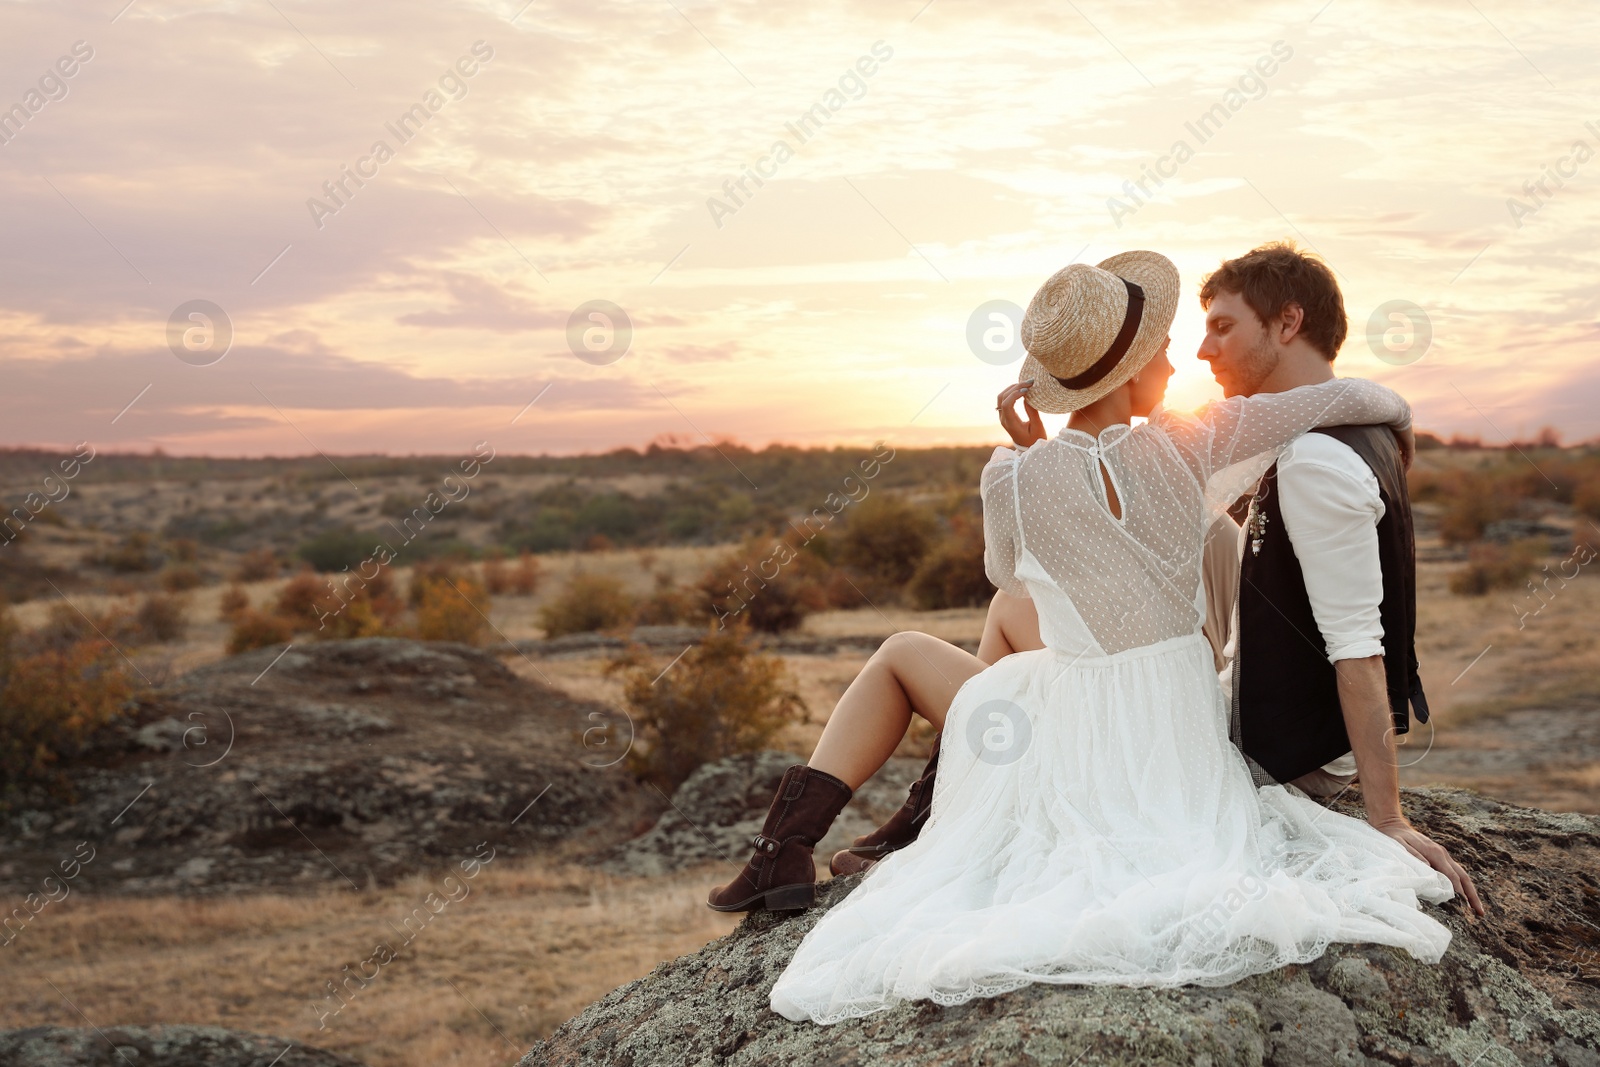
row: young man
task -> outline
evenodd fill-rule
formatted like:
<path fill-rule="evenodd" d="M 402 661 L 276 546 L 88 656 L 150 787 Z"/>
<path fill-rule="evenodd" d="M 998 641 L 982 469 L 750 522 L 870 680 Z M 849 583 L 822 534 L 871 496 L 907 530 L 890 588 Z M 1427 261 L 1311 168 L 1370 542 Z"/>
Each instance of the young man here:
<path fill-rule="evenodd" d="M 1234 736 L 1261 784 L 1286 781 L 1318 797 L 1336 795 L 1358 777 L 1369 823 L 1444 874 L 1480 915 L 1483 910 L 1470 876 L 1444 848 L 1411 826 L 1401 810 L 1394 738 L 1408 729 L 1412 709 L 1423 723 L 1429 717 L 1414 650 L 1415 566 L 1409 497 L 1398 447 L 1386 427 L 1349 426 L 1316 431 L 1297 439 L 1260 481 L 1245 517 L 1228 689 L 1232 699 Z M 1331 271 L 1321 261 L 1286 244 L 1269 244 L 1223 264 L 1203 281 L 1199 299 L 1207 312 L 1206 334 L 1199 351 L 1227 396 L 1280 392 L 1334 378 L 1332 363 L 1348 332 L 1342 295 Z"/>
<path fill-rule="evenodd" d="M 1399 448 L 1386 427 L 1350 426 L 1314 432 L 1297 439 L 1259 483 L 1238 539 L 1237 599 L 1221 677 L 1232 702 L 1232 733 L 1260 784 L 1289 783 L 1315 796 L 1335 796 L 1359 776 L 1368 822 L 1445 875 L 1479 915 L 1483 910 L 1471 878 L 1444 848 L 1411 826 L 1401 810 L 1394 737 L 1409 728 L 1409 712 L 1428 718 L 1414 653 L 1415 571 L 1410 509 Z M 1338 282 L 1322 262 L 1285 244 L 1271 244 L 1222 264 L 1201 286 L 1207 333 L 1199 352 L 1228 396 L 1282 391 L 1334 378 L 1332 363 L 1348 329 Z M 887 824 L 833 859 L 834 873 L 850 873 L 913 841 L 930 807 L 938 750 L 904 806 Z M 1041 646 L 1031 602 L 998 594 L 992 606 L 979 656 L 986 659 Z M 1218 607 L 1236 603 L 1207 551 L 1208 636 L 1219 645 Z M 1045 436 L 1027 401 L 1027 422 L 1002 403 L 1001 422 L 1020 445 Z M 1212 547 L 1228 543 L 1213 530 Z"/>

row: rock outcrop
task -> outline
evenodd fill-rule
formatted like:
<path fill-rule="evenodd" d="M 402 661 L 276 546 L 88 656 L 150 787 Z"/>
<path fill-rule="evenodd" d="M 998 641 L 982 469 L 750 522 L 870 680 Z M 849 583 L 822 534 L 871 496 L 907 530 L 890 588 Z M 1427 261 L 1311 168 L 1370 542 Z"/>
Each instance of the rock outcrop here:
<path fill-rule="evenodd" d="M 145 697 L 137 715 L 100 732 L 93 748 L 65 767 L 73 803 L 42 795 L 26 799 L 0 820 L 0 890 L 28 893 L 65 858 L 94 856 L 82 865 L 79 886 L 128 893 L 218 893 L 244 890 L 383 885 L 436 864 L 452 864 L 487 839 L 501 856 L 548 850 L 577 835 L 612 841 L 660 806 L 625 774 L 596 727 L 616 719 L 626 741 L 620 713 L 515 675 L 490 653 L 464 645 L 371 638 L 262 649 L 198 668 Z"/>
<path fill-rule="evenodd" d="M 10 1067 L 267 1067 L 365 1067 L 359 1060 L 285 1039 L 206 1026 L 174 1025 L 166 1026 L 113 1026 L 104 1028 L 43 1026 L 0 1032 L 0 1063 Z"/>
<path fill-rule="evenodd" d="M 769 1009 L 769 992 L 803 935 L 859 882 L 859 876 L 826 884 L 818 907 L 799 914 L 754 913 L 729 935 L 609 993 L 528 1053 L 519 1067 L 829 1064 L 1158 1065 L 1345 1067 L 1386 1064 L 1420 1067 L 1600 1067 L 1600 818 L 1516 808 L 1459 790 L 1408 790 L 1407 813 L 1473 871 L 1490 911 L 1484 920 L 1467 920 L 1455 902 L 1433 910 L 1455 935 L 1441 963 L 1424 965 L 1403 952 L 1375 946 L 1337 945 L 1310 965 L 1286 968 L 1224 988 L 1139 989 L 1036 986 L 946 1009 L 923 1001 L 829 1027 L 790 1022 Z M 1359 816 L 1359 807 L 1346 801 L 1339 809 Z"/>
<path fill-rule="evenodd" d="M 626 875 L 655 875 L 719 860 L 730 863 L 730 871 L 743 864 L 750 854 L 750 839 L 760 830 L 772 798 L 787 767 L 806 760 L 791 753 L 769 750 L 757 754 L 729 757 L 702 765 L 676 790 L 667 809 L 648 832 L 618 847 L 601 864 L 603 869 Z M 879 825 L 904 803 L 909 786 L 922 771 L 927 761 L 895 756 L 859 789 L 814 853 L 824 875 L 831 854 Z"/>

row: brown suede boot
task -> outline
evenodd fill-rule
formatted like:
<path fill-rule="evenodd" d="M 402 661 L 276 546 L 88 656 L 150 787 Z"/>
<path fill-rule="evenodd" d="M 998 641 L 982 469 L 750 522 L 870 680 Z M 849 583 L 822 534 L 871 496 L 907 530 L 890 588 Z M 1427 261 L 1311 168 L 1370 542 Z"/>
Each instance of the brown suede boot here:
<path fill-rule="evenodd" d="M 921 777 L 910 786 L 906 802 L 877 830 L 856 839 L 851 847 L 834 854 L 830 862 L 830 870 L 837 877 L 866 870 L 885 856 L 907 846 L 916 840 L 930 812 L 942 733 L 935 737 L 929 761 Z"/>
<path fill-rule="evenodd" d="M 756 852 L 733 882 L 716 888 L 708 895 L 708 907 L 723 912 L 747 911 L 764 907 L 770 910 L 796 910 L 808 907 L 815 901 L 815 870 L 812 851 L 853 795 L 852 789 L 838 778 L 803 764 L 786 769 L 760 833 L 751 840 Z"/>

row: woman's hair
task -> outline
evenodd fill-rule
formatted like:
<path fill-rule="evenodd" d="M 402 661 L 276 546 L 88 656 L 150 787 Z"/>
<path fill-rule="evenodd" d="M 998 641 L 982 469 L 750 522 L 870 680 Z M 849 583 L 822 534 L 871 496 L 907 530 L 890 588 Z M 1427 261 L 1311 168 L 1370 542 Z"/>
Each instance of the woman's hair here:
<path fill-rule="evenodd" d="M 1288 242 L 1275 242 L 1258 247 L 1243 256 L 1223 262 L 1219 268 L 1203 279 L 1199 295 L 1203 309 L 1221 292 L 1239 294 L 1264 325 L 1278 318 L 1289 303 L 1301 306 L 1304 318 L 1299 333 L 1331 362 L 1347 336 L 1348 322 L 1339 286 L 1331 270 L 1318 256 L 1298 250 Z"/>

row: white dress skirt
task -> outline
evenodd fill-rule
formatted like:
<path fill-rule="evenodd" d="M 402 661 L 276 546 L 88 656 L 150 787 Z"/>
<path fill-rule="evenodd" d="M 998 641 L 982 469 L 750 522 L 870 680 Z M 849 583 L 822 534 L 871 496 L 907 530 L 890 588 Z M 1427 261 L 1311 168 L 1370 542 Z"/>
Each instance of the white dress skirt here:
<path fill-rule="evenodd" d="M 1418 906 L 1452 897 L 1449 881 L 1372 827 L 1276 786 L 1258 790 L 1227 732 L 1227 713 L 1208 642 L 1199 631 L 1205 595 L 1198 591 L 1200 537 L 1209 524 L 1201 492 L 1212 469 L 1238 457 L 1237 442 L 1218 450 L 1214 409 L 1197 421 L 1170 417 L 1118 434 L 1063 436 L 1022 453 L 998 449 L 983 479 L 988 566 L 996 585 L 1035 599 L 1046 649 L 1010 655 L 965 682 L 947 713 L 930 817 L 916 842 L 884 859 L 808 933 L 770 993 L 771 1008 L 790 1019 L 832 1023 L 923 998 L 948 1006 L 1037 983 L 1145 986 L 1218 985 L 1319 956 L 1333 940 L 1391 945 L 1435 963 L 1449 945 L 1450 932 Z M 1274 427 L 1258 452 L 1283 444 L 1310 425 L 1396 418 L 1369 405 L 1354 413 L 1336 406 Z M 1173 530 L 1193 541 L 1193 553 L 1151 546 Z M 1101 469 L 1113 478 L 1124 516 L 1106 510 Z M 1101 609 L 1131 581 L 1147 585 L 1110 614 Z M 1188 466 L 1186 490 L 1171 468 Z"/>

